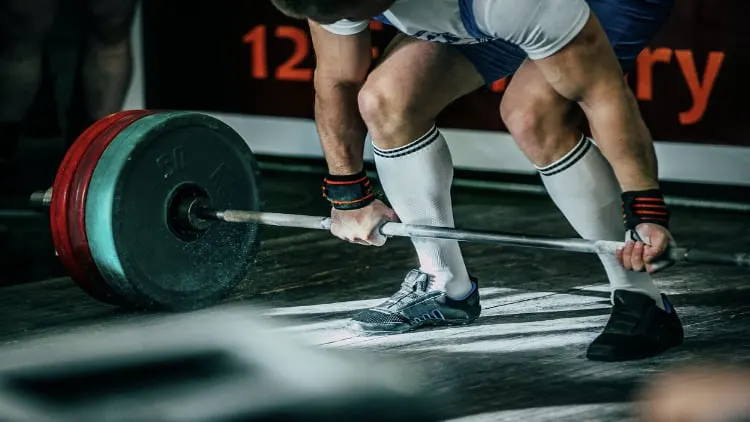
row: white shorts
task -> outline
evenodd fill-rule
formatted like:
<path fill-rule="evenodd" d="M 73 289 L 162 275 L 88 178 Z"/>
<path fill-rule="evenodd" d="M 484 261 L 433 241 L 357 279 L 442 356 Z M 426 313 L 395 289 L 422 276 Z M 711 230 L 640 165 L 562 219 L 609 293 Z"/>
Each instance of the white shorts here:
<path fill-rule="evenodd" d="M 530 59 L 538 60 L 555 54 L 573 40 L 587 23 L 591 12 L 585 0 L 398 0 L 390 8 L 376 19 L 395 27 L 403 33 L 425 40 L 450 44 L 474 44 L 490 40 L 503 40 L 523 50 Z M 368 21 L 345 21 L 323 26 L 331 32 L 342 35 L 356 34 L 367 29 Z"/>
<path fill-rule="evenodd" d="M 555 54 L 572 41 L 581 31 L 588 21 L 591 13 L 589 6 L 585 0 L 473 0 L 473 7 L 477 29 L 487 36 L 493 38 L 500 38 L 516 45 L 526 52 L 530 59 L 535 60 L 546 58 Z"/>

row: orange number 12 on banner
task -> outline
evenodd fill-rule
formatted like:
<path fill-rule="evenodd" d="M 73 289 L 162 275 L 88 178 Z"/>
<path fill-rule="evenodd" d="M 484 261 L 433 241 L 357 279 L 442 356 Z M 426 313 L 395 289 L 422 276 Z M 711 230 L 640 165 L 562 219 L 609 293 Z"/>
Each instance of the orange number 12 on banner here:
<path fill-rule="evenodd" d="M 278 26 L 273 36 L 279 39 L 290 39 L 293 43 L 294 49 L 292 55 L 276 68 L 274 78 L 278 80 L 301 82 L 311 82 L 313 75 L 313 69 L 301 68 L 300 64 L 309 56 L 309 41 L 307 35 L 303 30 L 293 26 Z M 268 38 L 268 30 L 266 25 L 258 25 L 243 36 L 243 42 L 251 46 L 251 76 L 256 79 L 267 79 L 269 75 L 267 48 Z"/>

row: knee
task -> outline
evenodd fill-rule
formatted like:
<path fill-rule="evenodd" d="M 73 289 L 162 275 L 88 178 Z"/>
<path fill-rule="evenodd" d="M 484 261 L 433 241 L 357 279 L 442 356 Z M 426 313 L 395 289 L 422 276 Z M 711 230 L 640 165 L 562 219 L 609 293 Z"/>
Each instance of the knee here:
<path fill-rule="evenodd" d="M 120 45 L 128 42 L 129 40 L 136 4 L 136 0 L 114 0 L 110 1 L 89 1 L 89 7 L 86 26 L 88 39 L 92 42 L 101 45 Z"/>
<path fill-rule="evenodd" d="M 501 117 L 507 128 L 518 144 L 534 144 L 539 143 L 543 116 L 541 114 L 541 110 L 536 108 L 537 101 L 534 101 L 529 98 L 523 98 L 523 100 L 515 99 L 513 101 L 507 100 L 502 101 L 500 107 Z"/>
<path fill-rule="evenodd" d="M 369 79 L 360 91 L 358 97 L 358 104 L 360 113 L 373 139 L 377 140 L 377 146 L 384 148 L 395 148 L 405 145 L 410 138 L 402 135 L 412 132 L 414 127 L 419 125 L 425 118 L 420 116 L 416 101 L 400 89 L 395 79 Z"/>
<path fill-rule="evenodd" d="M 571 147 L 570 142 L 575 139 L 574 129 L 570 123 L 570 117 L 571 104 L 560 96 L 551 95 L 555 93 L 526 92 L 521 95 L 506 97 L 501 104 L 500 111 L 502 119 L 518 146 L 527 156 L 531 161 L 538 165 L 545 165 L 552 162 Z"/>
<path fill-rule="evenodd" d="M 528 94 L 528 95 L 510 97 L 503 100 L 500 107 L 501 116 L 506 126 L 519 146 L 529 148 L 541 148 L 545 140 L 545 126 L 549 126 L 550 122 L 546 120 L 562 120 L 552 115 L 557 111 L 550 107 L 551 103 L 549 99 L 539 95 Z"/>

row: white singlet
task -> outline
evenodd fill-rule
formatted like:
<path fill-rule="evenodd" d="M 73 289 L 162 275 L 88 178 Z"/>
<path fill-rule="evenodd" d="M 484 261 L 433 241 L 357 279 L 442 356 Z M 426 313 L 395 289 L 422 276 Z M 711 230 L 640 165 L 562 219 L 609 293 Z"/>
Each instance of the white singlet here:
<path fill-rule="evenodd" d="M 575 38 L 590 18 L 590 10 L 586 0 L 397 0 L 390 8 L 376 19 L 393 26 L 402 32 L 419 39 L 449 44 L 473 44 L 496 39 L 502 39 L 519 47 L 534 61 L 553 55 Z M 366 30 L 370 21 L 353 21 L 343 20 L 323 27 L 328 31 L 340 35 L 352 35 Z"/>

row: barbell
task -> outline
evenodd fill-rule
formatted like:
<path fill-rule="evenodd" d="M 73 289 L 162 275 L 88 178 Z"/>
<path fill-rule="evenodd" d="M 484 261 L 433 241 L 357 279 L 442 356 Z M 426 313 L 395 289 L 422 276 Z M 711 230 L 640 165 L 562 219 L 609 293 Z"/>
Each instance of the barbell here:
<path fill-rule="evenodd" d="M 78 286 L 95 299 L 113 305 L 131 308 L 178 311 L 202 308 L 217 303 L 249 276 L 260 246 L 259 225 L 322 230 L 330 230 L 331 220 L 326 217 L 261 212 L 259 167 L 250 148 L 239 134 L 217 118 L 202 113 L 181 111 L 128 110 L 104 117 L 83 132 L 65 155 L 50 189 L 32 194 L 31 203 L 48 207 L 55 251 L 67 272 Z M 613 254 L 625 244 L 611 241 L 557 238 L 417 225 L 388 222 L 380 227 L 381 234 L 390 237 L 418 237 L 489 243 L 595 254 Z M 669 251 L 673 261 L 750 267 L 750 255 L 675 248 Z"/>

